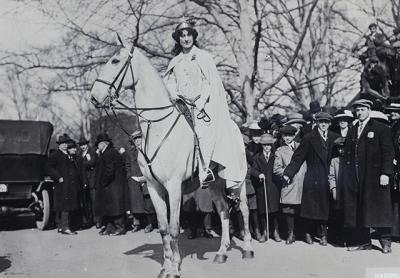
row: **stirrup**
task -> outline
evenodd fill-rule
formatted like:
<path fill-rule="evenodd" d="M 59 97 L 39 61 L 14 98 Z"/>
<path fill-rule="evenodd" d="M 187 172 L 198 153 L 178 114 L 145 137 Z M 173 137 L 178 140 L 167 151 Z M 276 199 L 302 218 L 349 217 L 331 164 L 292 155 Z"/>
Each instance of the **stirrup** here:
<path fill-rule="evenodd" d="M 208 188 L 208 185 L 213 182 L 215 181 L 215 176 L 213 172 L 210 168 L 207 168 L 203 170 L 206 172 L 206 176 L 204 180 L 202 181 L 200 181 L 200 188 L 204 189 Z"/>

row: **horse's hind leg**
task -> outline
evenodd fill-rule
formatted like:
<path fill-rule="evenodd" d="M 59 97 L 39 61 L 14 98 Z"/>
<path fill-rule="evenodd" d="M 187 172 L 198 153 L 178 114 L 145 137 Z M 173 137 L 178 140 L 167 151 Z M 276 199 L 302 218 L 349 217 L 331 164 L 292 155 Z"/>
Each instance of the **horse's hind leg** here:
<path fill-rule="evenodd" d="M 220 216 L 222 232 L 221 238 L 220 247 L 214 259 L 213 263 L 225 263 L 227 259 L 227 250 L 230 246 L 229 225 L 229 218 L 228 205 L 225 194 L 225 183 L 216 182 L 216 183 L 210 186 L 209 188 L 213 197 L 214 203 L 216 207 L 219 216 Z"/>
<path fill-rule="evenodd" d="M 242 256 L 243 259 L 247 259 L 254 258 L 254 251 L 251 244 L 251 240 L 252 240 L 249 227 L 249 210 L 247 201 L 246 188 L 244 182 L 239 186 L 241 186 L 240 197 L 240 202 L 239 206 L 242 213 L 244 225 L 244 246 Z"/>
<path fill-rule="evenodd" d="M 170 215 L 169 230 L 171 238 L 172 259 L 171 270 L 167 278 L 171 277 L 172 278 L 180 278 L 180 269 L 181 259 L 179 250 L 178 241 L 180 230 L 180 218 L 181 196 L 181 181 L 175 180 L 170 180 L 166 186 L 168 188 L 170 209 Z"/>
<path fill-rule="evenodd" d="M 151 184 L 148 183 L 148 190 L 156 212 L 158 223 L 159 231 L 162 239 L 163 247 L 163 252 L 164 260 L 162 268 L 158 278 L 162 278 L 166 277 L 166 275 L 170 273 L 172 266 L 172 259 L 171 238 L 169 233 L 168 224 L 167 212 L 166 197 L 165 193 L 162 188 L 157 185 Z"/>

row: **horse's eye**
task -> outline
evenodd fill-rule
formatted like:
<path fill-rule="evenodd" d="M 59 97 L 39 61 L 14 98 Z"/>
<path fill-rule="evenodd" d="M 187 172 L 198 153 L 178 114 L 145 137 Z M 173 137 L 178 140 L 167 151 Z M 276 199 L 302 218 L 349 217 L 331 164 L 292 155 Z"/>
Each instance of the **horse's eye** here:
<path fill-rule="evenodd" d="M 117 64 L 121 61 L 118 59 L 114 59 L 110 62 L 113 64 Z"/>

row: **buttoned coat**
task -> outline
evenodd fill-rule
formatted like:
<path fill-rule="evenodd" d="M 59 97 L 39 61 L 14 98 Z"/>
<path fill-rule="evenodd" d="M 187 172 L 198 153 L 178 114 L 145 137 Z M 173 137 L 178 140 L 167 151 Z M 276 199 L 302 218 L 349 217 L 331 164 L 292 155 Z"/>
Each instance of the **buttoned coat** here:
<path fill-rule="evenodd" d="M 97 187 L 96 196 L 96 211 L 99 216 L 117 216 L 125 213 L 127 209 L 128 198 L 127 185 L 127 178 L 124 159 L 120 153 L 110 144 L 103 153 L 100 154 L 96 162 L 95 175 L 95 182 Z"/>
<path fill-rule="evenodd" d="M 307 167 L 305 161 L 297 173 L 293 178 L 290 184 L 286 185 L 282 184 L 281 191 L 280 199 L 280 203 L 285 204 L 291 204 L 296 205 L 301 204 L 302 195 L 304 178 Z M 274 168 L 274 174 L 280 178 L 282 178 L 285 169 L 290 162 L 293 155 L 294 151 L 291 147 L 285 144 L 277 149 L 275 153 Z M 293 142 L 296 150 L 301 143 Z"/>
<path fill-rule="evenodd" d="M 264 174 L 265 178 L 266 191 L 267 197 L 268 213 L 278 212 L 279 209 L 280 191 L 279 185 L 275 181 L 273 173 L 274 159 L 274 155 L 271 151 L 268 161 L 267 161 L 263 152 L 261 152 L 254 155 L 253 163 L 251 167 L 251 180 L 254 187 L 256 193 L 257 203 L 257 208 L 260 213 L 266 213 L 265 194 L 263 181 L 260 181 L 259 176 L 262 172 Z"/>
<path fill-rule="evenodd" d="M 330 203 L 330 193 L 328 179 L 329 169 L 332 152 L 333 142 L 339 135 L 330 131 L 327 134 L 327 140 L 323 144 L 323 140 L 316 126 L 312 131 L 306 134 L 299 146 L 295 151 L 293 155 L 290 163 L 285 169 L 283 174 L 287 176 L 292 180 L 296 174 L 297 174 L 304 162 L 306 162 L 307 168 L 304 179 L 301 206 L 300 215 L 305 218 L 317 220 L 328 220 Z"/>
<path fill-rule="evenodd" d="M 46 171 L 49 176 L 54 180 L 54 191 L 53 193 L 54 207 L 53 207 L 55 211 L 73 211 L 78 209 L 79 205 L 78 193 L 82 185 L 82 177 L 77 165 L 72 158 L 69 158 L 69 156 L 58 149 L 51 154 L 46 165 Z M 61 183 L 58 182 L 61 177 L 63 178 L 63 182 Z"/>
<path fill-rule="evenodd" d="M 380 186 L 380 176 L 383 174 L 391 176 L 393 173 L 393 166 L 394 152 L 390 128 L 380 122 L 370 119 L 362 131 L 360 138 L 357 138 L 358 124 L 351 128 L 346 139 L 345 146 L 345 183 L 343 187 L 344 215 L 344 225 L 348 227 L 362 226 L 363 227 L 391 227 L 393 219 L 390 188 L 390 185 L 384 187 Z"/>

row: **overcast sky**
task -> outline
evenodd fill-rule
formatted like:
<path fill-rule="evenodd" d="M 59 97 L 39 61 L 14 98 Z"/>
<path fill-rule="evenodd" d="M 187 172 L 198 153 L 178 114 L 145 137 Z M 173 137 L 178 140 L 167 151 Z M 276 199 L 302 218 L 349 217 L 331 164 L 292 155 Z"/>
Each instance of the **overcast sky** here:
<path fill-rule="evenodd" d="M 25 1 L 5 0 L 1 0 L 0 21 L 0 34 L 1 38 L 0 43 L 0 48 L 2 51 L 13 50 L 23 50 L 29 46 L 40 46 L 45 44 L 52 40 L 56 39 L 58 33 L 53 23 L 50 22 L 39 13 L 33 3 L 26 4 Z"/>

